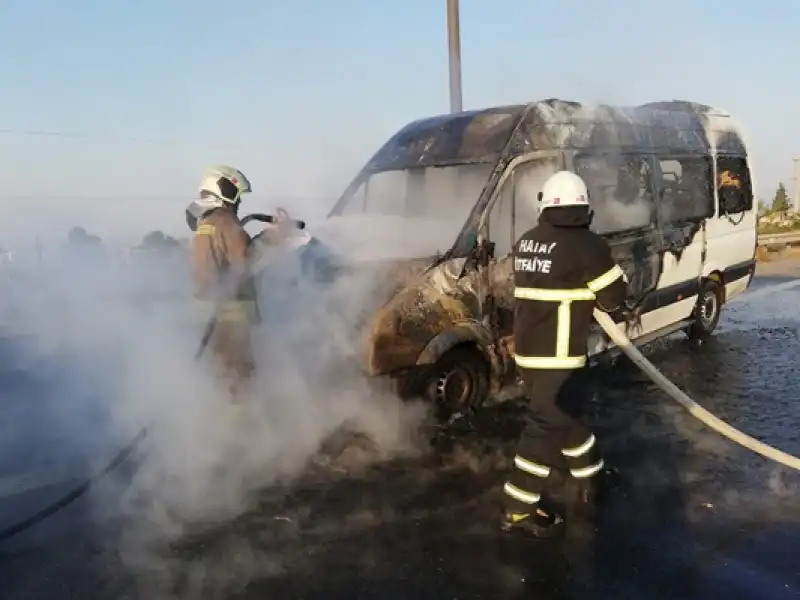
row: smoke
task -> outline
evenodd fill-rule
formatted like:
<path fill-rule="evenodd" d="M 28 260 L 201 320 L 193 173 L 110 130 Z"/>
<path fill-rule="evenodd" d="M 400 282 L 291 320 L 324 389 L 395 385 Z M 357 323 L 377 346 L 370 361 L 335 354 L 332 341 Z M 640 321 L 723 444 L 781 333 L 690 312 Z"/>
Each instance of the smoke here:
<path fill-rule="evenodd" d="M 576 160 L 576 171 L 585 181 L 589 190 L 591 207 L 594 213 L 591 229 L 600 233 L 618 232 L 650 225 L 655 205 L 648 188 L 650 174 L 647 165 L 619 154 L 606 153 L 601 156 L 586 157 Z M 538 195 L 548 177 L 558 169 L 555 159 L 541 159 L 519 165 L 515 170 L 512 178 L 507 180 L 492 213 L 490 227 L 501 254 L 510 249 L 503 234 L 510 230 L 512 215 L 511 211 L 512 197 L 510 191 L 513 186 L 516 205 L 515 224 L 515 238 L 534 226 L 538 220 Z"/>
<path fill-rule="evenodd" d="M 351 201 L 336 225 L 319 232 L 320 236 L 335 235 L 334 244 L 347 244 L 347 252 L 363 254 L 363 250 L 368 249 L 371 256 L 377 254 L 388 258 L 392 254 L 402 254 L 406 257 L 421 257 L 448 249 L 463 226 L 495 165 L 487 163 L 439 167 L 417 168 L 410 170 L 379 172 L 368 177 L 354 193 Z"/>
<path fill-rule="evenodd" d="M 647 165 L 634 159 L 617 155 L 605 155 L 601 157 L 594 157 L 578 161 L 578 172 L 586 181 L 589 188 L 592 205 L 595 214 L 592 225 L 594 230 L 600 233 L 609 233 L 623 231 L 647 226 L 651 223 L 654 205 L 648 186 L 650 173 Z"/>
<path fill-rule="evenodd" d="M 169 587 L 186 575 L 189 563 L 164 558 L 163 549 L 190 532 L 227 522 L 251 509 L 263 491 L 277 484 L 288 484 L 322 464 L 320 454 L 335 433 L 341 436 L 328 459 L 340 470 L 355 471 L 375 462 L 423 452 L 420 426 L 427 415 L 426 406 L 402 402 L 364 373 L 364 327 L 373 309 L 385 300 L 386 288 L 376 285 L 375 270 L 348 269 L 331 281 L 319 282 L 303 277 L 295 254 L 275 252 L 275 260 L 259 280 L 265 321 L 253 334 L 254 353 L 259 368 L 245 416 L 237 417 L 229 407 L 212 352 L 194 361 L 203 326 L 193 315 L 188 257 L 121 265 L 113 253 L 114 239 L 104 239 L 104 247 L 85 248 L 83 252 L 48 253 L 41 262 L 16 262 L 4 303 L 5 324 L 36 338 L 31 363 L 49 361 L 68 366 L 69 376 L 60 381 L 59 399 L 50 406 L 66 446 L 58 452 L 66 456 L 92 438 L 103 440 L 92 459 L 100 462 L 150 422 L 155 424 L 134 458 L 137 468 L 131 477 L 109 482 L 91 499 L 99 517 L 123 516 L 119 551 L 123 562 L 132 570 Z M 241 557 L 223 553 L 204 563 L 202 580 L 215 587 L 211 595 L 235 580 Z M 422 247 L 410 247 L 418 238 L 400 235 L 394 219 L 382 219 L 383 232 L 399 244 L 398 252 L 406 256 L 418 255 Z M 253 556 L 250 565 L 279 565 L 280 548 L 270 548 L 271 555 Z M 359 219 L 349 234 L 359 236 Z M 382 275 L 390 280 L 392 274 L 383 267 Z M 354 247 L 353 256 L 366 250 Z"/>
<path fill-rule="evenodd" d="M 705 114 L 703 118 L 703 122 L 707 138 L 712 149 L 716 151 L 721 141 L 725 136 L 732 135 L 738 136 L 742 141 L 746 147 L 751 147 L 747 136 L 739 122 L 728 115 L 726 111 L 718 109 Z"/>

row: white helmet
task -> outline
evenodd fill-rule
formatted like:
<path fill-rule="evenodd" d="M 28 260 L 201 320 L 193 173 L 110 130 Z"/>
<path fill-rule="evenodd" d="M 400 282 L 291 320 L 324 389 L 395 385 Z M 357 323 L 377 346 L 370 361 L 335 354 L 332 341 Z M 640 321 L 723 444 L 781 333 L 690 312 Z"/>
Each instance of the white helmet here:
<path fill-rule="evenodd" d="M 559 171 L 548 178 L 545 182 L 542 188 L 540 210 L 556 207 L 582 206 L 589 207 L 587 186 L 581 177 L 569 171 Z"/>
<path fill-rule="evenodd" d="M 199 189 L 200 197 L 210 195 L 226 203 L 237 205 L 241 199 L 242 194 L 252 192 L 250 183 L 246 176 L 239 170 L 229 166 L 222 165 L 209 167 L 204 171 Z"/>

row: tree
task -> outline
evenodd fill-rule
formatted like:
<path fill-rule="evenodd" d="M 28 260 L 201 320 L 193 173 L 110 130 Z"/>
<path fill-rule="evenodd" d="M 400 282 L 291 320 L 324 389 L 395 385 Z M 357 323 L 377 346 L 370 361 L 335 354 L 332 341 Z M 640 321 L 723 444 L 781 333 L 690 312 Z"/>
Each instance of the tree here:
<path fill-rule="evenodd" d="M 180 247 L 180 243 L 175 238 L 165 235 L 162 231 L 154 230 L 145 235 L 139 247 L 140 249 L 155 250 L 168 250 Z"/>
<path fill-rule="evenodd" d="M 775 196 L 772 203 L 772 212 L 786 212 L 790 209 L 788 194 L 784 185 L 781 181 L 777 189 Z"/>
<path fill-rule="evenodd" d="M 762 200 L 758 200 L 758 216 L 764 216 L 770 213 L 770 207 Z"/>

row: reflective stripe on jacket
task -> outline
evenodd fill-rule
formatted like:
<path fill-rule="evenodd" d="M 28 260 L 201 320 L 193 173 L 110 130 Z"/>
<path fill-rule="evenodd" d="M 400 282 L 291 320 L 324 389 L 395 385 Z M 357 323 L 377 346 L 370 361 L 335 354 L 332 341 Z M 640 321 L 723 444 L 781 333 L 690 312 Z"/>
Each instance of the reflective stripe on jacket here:
<path fill-rule="evenodd" d="M 515 246 L 514 257 L 515 295 L 515 361 L 518 367 L 529 369 L 575 369 L 586 365 L 587 343 L 594 305 L 609 311 L 617 310 L 624 301 L 627 291 L 624 273 L 612 258 L 610 249 L 604 239 L 587 228 L 560 228 L 544 222 L 524 234 Z"/>
<path fill-rule="evenodd" d="M 197 321 L 206 322 L 214 316 L 217 321 L 235 322 L 244 321 L 252 323 L 254 321 L 257 309 L 256 303 L 252 301 L 242 300 L 232 300 L 223 302 L 218 305 L 214 301 L 197 300 L 195 305 Z"/>

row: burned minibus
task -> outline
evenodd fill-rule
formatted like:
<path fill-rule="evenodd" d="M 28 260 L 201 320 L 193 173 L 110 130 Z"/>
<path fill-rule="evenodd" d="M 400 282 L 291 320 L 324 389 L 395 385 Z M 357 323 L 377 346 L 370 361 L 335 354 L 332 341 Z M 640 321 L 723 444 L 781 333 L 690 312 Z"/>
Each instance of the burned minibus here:
<path fill-rule="evenodd" d="M 392 281 L 381 304 L 365 319 L 363 367 L 372 375 L 390 378 L 403 396 L 423 395 L 450 413 L 478 405 L 513 378 L 513 276 L 510 252 L 516 240 L 538 222 L 537 196 L 546 177 L 565 168 L 580 175 L 588 185 L 594 217 L 592 227 L 609 241 L 615 259 L 626 273 L 631 291 L 641 310 L 641 328 L 631 336 L 638 345 L 683 329 L 691 337 L 704 338 L 715 329 L 724 303 L 747 289 L 754 272 L 756 244 L 756 207 L 753 198 L 753 182 L 744 141 L 728 114 L 704 105 L 677 101 L 653 103 L 634 107 L 586 106 L 557 99 L 421 119 L 402 128 L 370 159 L 336 203 L 325 222 L 312 234 L 331 249 L 382 266 L 379 272 Z M 587 342 L 590 356 L 598 356 L 613 347 L 598 327 Z"/>

